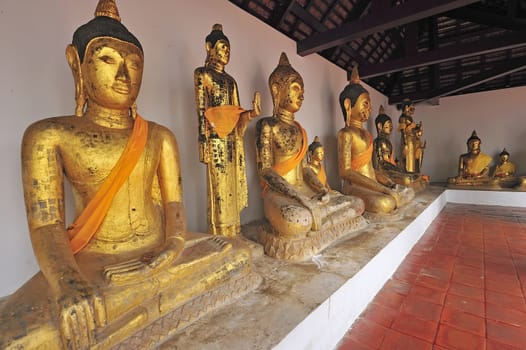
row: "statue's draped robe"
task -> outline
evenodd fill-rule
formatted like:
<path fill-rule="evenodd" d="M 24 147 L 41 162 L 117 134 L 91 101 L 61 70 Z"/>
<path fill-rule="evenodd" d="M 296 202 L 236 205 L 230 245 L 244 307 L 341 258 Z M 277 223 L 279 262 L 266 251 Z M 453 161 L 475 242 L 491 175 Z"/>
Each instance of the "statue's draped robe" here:
<path fill-rule="evenodd" d="M 246 171 L 243 140 L 244 129 L 237 126 L 225 137 L 220 137 L 214 128 L 204 115 L 206 110 L 213 107 L 232 105 L 239 106 L 239 101 L 237 85 L 234 79 L 225 72 L 221 73 L 207 67 L 201 67 L 196 69 L 194 76 L 196 98 L 199 120 L 199 142 L 209 156 L 209 161 L 207 165 L 207 178 L 209 233 L 216 234 L 233 235 L 240 231 L 240 211 L 248 205 L 248 193 L 246 179 Z"/>

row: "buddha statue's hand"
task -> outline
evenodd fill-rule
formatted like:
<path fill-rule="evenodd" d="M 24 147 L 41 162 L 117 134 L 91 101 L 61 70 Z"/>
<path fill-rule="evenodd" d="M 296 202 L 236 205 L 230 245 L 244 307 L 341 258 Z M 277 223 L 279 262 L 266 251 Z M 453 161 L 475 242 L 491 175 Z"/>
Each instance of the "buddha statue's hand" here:
<path fill-rule="evenodd" d="M 316 194 L 312 199 L 302 195 L 300 195 L 298 199 L 301 204 L 308 209 L 311 214 L 312 218 L 312 224 L 311 228 L 313 231 L 317 231 L 321 229 L 322 225 L 322 219 L 321 215 L 320 204 L 318 198 L 313 198 L 317 196 Z"/>
<path fill-rule="evenodd" d="M 143 278 L 161 271 L 178 257 L 184 248 L 184 238 L 181 236 L 175 236 L 167 239 L 166 244 L 156 251 L 149 252 L 144 254 L 139 258 L 111 265 L 105 266 L 103 274 L 107 282 L 111 284 L 123 284 Z"/>
<path fill-rule="evenodd" d="M 259 92 L 257 90 L 254 94 L 254 98 L 252 102 L 253 106 L 251 117 L 252 118 L 258 117 L 261 113 L 261 96 Z"/>
<path fill-rule="evenodd" d="M 56 301 L 59 308 L 59 324 L 62 341 L 65 349 L 86 349 L 95 344 L 95 329 L 105 325 L 106 321 L 104 305 L 101 297 L 93 286 L 81 279 L 68 277 L 64 276 L 60 294 Z"/>
<path fill-rule="evenodd" d="M 325 189 L 323 189 L 323 190 L 311 197 L 311 199 L 316 201 L 320 204 L 327 204 L 330 200 L 329 190 Z"/>

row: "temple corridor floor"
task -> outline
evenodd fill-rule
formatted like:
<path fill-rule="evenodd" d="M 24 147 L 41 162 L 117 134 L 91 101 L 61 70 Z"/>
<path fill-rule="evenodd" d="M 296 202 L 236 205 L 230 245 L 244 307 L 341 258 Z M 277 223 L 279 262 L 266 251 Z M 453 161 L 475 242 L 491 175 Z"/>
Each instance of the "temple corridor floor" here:
<path fill-rule="evenodd" d="M 392 277 L 356 321 L 338 346 L 338 350 L 363 350 L 378 349 L 393 350 L 448 349 L 487 350 L 526 349 L 526 208 L 470 205 L 449 203 L 435 219 Z"/>

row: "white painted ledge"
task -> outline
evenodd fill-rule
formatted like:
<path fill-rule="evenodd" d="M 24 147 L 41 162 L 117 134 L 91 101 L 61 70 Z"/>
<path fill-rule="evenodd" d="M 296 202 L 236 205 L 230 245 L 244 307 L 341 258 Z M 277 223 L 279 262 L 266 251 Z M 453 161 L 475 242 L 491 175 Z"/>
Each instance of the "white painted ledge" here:
<path fill-rule="evenodd" d="M 275 350 L 308 349 L 334 349 L 354 322 L 390 278 L 404 259 L 426 230 L 430 224 L 448 202 L 470 204 L 507 206 L 526 207 L 526 192 L 483 191 L 447 189 L 439 196 L 394 239 L 387 245 L 357 273 L 312 312 L 285 337 L 279 344 L 274 347 Z"/>

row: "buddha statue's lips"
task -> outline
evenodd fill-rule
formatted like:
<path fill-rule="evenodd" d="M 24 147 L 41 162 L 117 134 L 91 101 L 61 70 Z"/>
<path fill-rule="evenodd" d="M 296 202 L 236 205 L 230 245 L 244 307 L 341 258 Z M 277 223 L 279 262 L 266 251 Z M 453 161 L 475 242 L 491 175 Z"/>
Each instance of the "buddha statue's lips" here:
<path fill-rule="evenodd" d="M 129 86 L 127 84 L 115 83 L 117 84 L 113 84 L 112 89 L 116 92 L 122 94 L 129 94 L 130 90 Z"/>

